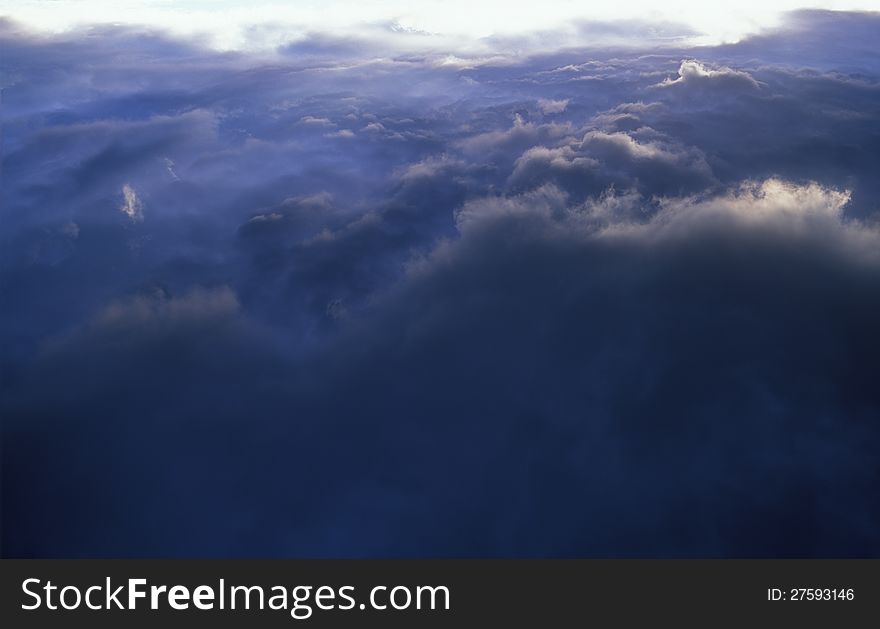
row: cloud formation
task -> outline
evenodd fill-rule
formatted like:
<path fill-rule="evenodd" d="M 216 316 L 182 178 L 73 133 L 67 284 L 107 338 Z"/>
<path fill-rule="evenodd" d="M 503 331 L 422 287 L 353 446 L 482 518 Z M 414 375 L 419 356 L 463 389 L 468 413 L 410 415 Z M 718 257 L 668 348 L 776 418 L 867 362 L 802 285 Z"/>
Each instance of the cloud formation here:
<path fill-rule="evenodd" d="M 6 20 L 0 30 L 6 76 L 0 226 L 0 367 L 3 425 L 3 554 L 7 556 L 876 556 L 880 551 L 880 501 L 875 500 L 880 404 L 873 377 L 880 348 L 879 124 L 880 63 L 870 31 L 878 16 L 806 12 L 792 15 L 783 27 L 731 45 L 549 48 L 530 54 L 507 54 L 512 42 L 485 41 L 479 52 L 389 51 L 371 40 L 320 35 L 281 44 L 273 54 L 220 53 L 152 31 L 107 27 L 52 36 L 28 34 Z"/>
<path fill-rule="evenodd" d="M 678 76 L 675 80 L 666 79 L 658 85 L 662 87 L 725 85 L 732 89 L 740 88 L 747 89 L 759 89 L 759 83 L 746 72 L 740 71 L 725 67 L 717 69 L 708 68 L 698 61 L 694 60 L 684 60 L 678 70 Z"/>

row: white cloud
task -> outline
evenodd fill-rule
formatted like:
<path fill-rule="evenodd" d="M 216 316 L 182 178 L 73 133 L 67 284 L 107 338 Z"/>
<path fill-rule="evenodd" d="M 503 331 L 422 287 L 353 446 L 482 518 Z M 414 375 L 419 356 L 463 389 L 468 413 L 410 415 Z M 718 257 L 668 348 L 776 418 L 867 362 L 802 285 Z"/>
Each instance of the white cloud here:
<path fill-rule="evenodd" d="M 60 31 L 87 23 L 139 24 L 157 27 L 184 34 L 207 34 L 214 45 L 223 48 L 273 47 L 288 37 L 314 32 L 356 33 L 367 25 L 393 22 L 397 29 L 384 29 L 386 38 L 409 45 L 430 43 L 440 36 L 478 38 L 501 34 L 520 34 L 539 30 L 562 29 L 579 20 L 642 20 L 683 23 L 706 35 L 700 41 L 711 43 L 737 40 L 747 34 L 777 25 L 784 11 L 815 7 L 817 3 L 804 0 L 744 0 L 728 6 L 694 0 L 667 0 L 663 4 L 644 0 L 621 0 L 611 3 L 586 3 L 569 0 L 546 0 L 540 3 L 520 3 L 513 6 L 503 0 L 487 0 L 477 3 L 467 0 L 384 0 L 369 2 L 355 0 L 301 1 L 284 3 L 279 0 L 228 0 L 209 2 L 202 0 L 79 0 L 75 2 L 47 2 L 43 0 L 0 0 L 0 12 L 43 30 Z M 823 0 L 821 8 L 837 10 L 877 10 L 878 0 Z"/>
<path fill-rule="evenodd" d="M 817 183 L 797 184 L 775 178 L 771 178 L 760 182 L 746 181 L 726 194 L 703 200 L 693 198 L 669 199 L 660 201 L 662 210 L 655 218 L 655 222 L 667 222 L 681 216 L 698 215 L 704 219 L 714 216 L 729 216 L 743 223 L 783 222 L 792 226 L 810 222 L 824 222 L 841 223 L 844 208 L 851 198 L 851 191 L 830 189 Z"/>
<path fill-rule="evenodd" d="M 586 171 L 599 167 L 599 162 L 593 158 L 577 154 L 570 146 L 552 148 L 537 146 L 527 150 L 516 160 L 513 172 L 510 176 L 510 181 L 515 181 L 524 175 L 528 170 L 536 165 L 545 165 L 550 168 L 561 171 L 573 171 L 577 170 Z"/>
<path fill-rule="evenodd" d="M 299 122 L 300 124 L 314 126 L 325 127 L 329 127 L 331 128 L 336 126 L 332 121 L 327 118 L 323 117 L 316 117 L 308 115 L 301 118 Z"/>
<path fill-rule="evenodd" d="M 352 131 L 348 129 L 342 129 L 335 132 L 325 134 L 324 138 L 325 137 L 332 138 L 338 138 L 349 139 L 354 138 L 356 134 Z"/>
<path fill-rule="evenodd" d="M 135 191 L 127 182 L 122 188 L 123 202 L 119 209 L 120 212 L 124 214 L 133 222 L 142 222 L 144 217 L 143 214 L 143 206 Z"/>
<path fill-rule="evenodd" d="M 613 237 L 624 235 L 646 241 L 692 236 L 695 231 L 718 228 L 745 229 L 754 228 L 793 235 L 811 234 L 832 240 L 843 238 L 858 250 L 856 243 L 870 243 L 863 252 L 875 251 L 870 257 L 879 258 L 877 248 L 880 243 L 880 230 L 864 224 L 844 220 L 843 212 L 851 196 L 850 191 L 832 189 L 813 182 L 801 184 L 772 178 L 762 181 L 746 181 L 731 190 L 711 196 L 700 195 L 654 199 L 657 209 L 652 213 L 638 212 L 639 205 L 646 209 L 652 202 L 632 191 L 616 192 L 613 188 L 580 204 L 572 204 L 569 196 L 552 183 L 516 196 L 482 198 L 467 202 L 456 214 L 456 224 L 464 236 L 478 228 L 511 218 L 544 226 L 529 230 L 534 236 L 555 234 L 564 238 Z"/>
<path fill-rule="evenodd" d="M 279 221 L 284 218 L 282 214 L 275 212 L 271 213 L 265 214 L 259 214 L 252 217 L 248 222 L 251 223 L 266 223 Z"/>
<path fill-rule="evenodd" d="M 676 156 L 658 145 L 647 142 L 641 143 L 628 134 L 619 132 L 609 133 L 598 131 L 590 131 L 585 136 L 582 144 L 585 148 L 591 145 L 613 147 L 635 159 L 656 159 L 670 161 L 674 161 Z"/>
<path fill-rule="evenodd" d="M 538 107 L 544 115 L 561 113 L 565 111 L 569 103 L 569 99 L 558 100 L 544 99 L 543 98 L 538 100 Z"/>
<path fill-rule="evenodd" d="M 427 178 L 435 177 L 453 170 L 465 168 L 465 163 L 460 160 L 452 158 L 447 155 L 430 157 L 415 163 L 409 164 L 399 171 L 398 177 L 402 181 L 410 181 Z"/>
<path fill-rule="evenodd" d="M 683 60 L 680 65 L 677 79 L 666 79 L 657 86 L 660 87 L 668 87 L 687 84 L 696 84 L 723 81 L 753 88 L 759 87 L 758 82 L 747 73 L 726 67 L 715 69 L 709 68 L 697 60 Z"/>

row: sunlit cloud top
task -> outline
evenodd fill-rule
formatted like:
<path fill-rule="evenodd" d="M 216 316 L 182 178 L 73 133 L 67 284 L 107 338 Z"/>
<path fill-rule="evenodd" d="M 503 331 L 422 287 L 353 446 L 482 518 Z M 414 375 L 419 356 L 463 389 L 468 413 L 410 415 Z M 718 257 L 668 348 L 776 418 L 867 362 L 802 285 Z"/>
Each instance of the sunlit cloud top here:
<path fill-rule="evenodd" d="M 296 0 L 285 2 L 274 0 L 57 0 L 0 0 L 0 13 L 34 29 L 57 32 L 89 24 L 117 24 L 156 27 L 178 34 L 203 36 L 215 47 L 227 49 L 269 48 L 309 33 L 326 32 L 342 35 L 358 33 L 366 29 L 383 29 L 389 34 L 432 35 L 435 43 L 439 40 L 518 36 L 541 31 L 564 30 L 581 21 L 634 21 L 658 24 L 678 24 L 688 28 L 692 38 L 700 43 L 734 42 L 746 35 L 778 24 L 784 12 L 804 8 L 818 8 L 834 10 L 880 10 L 880 0 L 830 0 L 817 4 L 808 0 L 749 0 L 721 5 L 694 0 L 668 0 L 658 3 L 647 0 L 622 0 L 611 3 L 586 3 L 573 0 L 549 0 L 539 3 L 513 3 L 503 0 L 422 0 L 415 2 L 408 0 Z M 414 37 L 401 46 L 431 45 Z M 641 31 L 632 38 L 644 38 L 645 32 Z"/>

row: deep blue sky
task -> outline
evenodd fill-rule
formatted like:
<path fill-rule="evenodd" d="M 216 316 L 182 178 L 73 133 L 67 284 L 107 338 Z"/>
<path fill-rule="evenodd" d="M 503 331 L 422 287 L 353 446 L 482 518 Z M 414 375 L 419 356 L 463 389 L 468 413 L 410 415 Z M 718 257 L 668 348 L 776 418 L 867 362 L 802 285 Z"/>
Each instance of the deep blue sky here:
<path fill-rule="evenodd" d="M 802 10 L 735 42 L 702 44 L 693 26 L 639 20 L 571 23 L 557 40 L 551 30 L 471 36 L 461 48 L 389 21 L 359 31 L 316 29 L 265 48 L 221 50 L 206 41 L 131 23 L 42 32 L 22 18 L 0 21 L 3 135 L 0 198 L 0 384 L 2 423 L 2 549 L 4 556 L 537 557 L 876 556 L 880 553 L 880 227 L 880 15 Z"/>

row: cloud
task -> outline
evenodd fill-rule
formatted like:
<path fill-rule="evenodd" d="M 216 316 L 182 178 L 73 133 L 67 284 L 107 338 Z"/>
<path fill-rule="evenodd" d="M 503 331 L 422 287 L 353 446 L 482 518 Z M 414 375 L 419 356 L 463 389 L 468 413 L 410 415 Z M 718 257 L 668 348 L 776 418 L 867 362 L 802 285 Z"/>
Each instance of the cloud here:
<path fill-rule="evenodd" d="M 458 228 L 464 234 L 487 221 L 494 222 L 511 216 L 529 220 L 540 218 L 545 224 L 541 231 L 555 233 L 558 226 L 565 238 L 615 238 L 623 235 L 651 242 L 661 238 L 699 240 L 692 232 L 697 228 L 742 230 L 753 229 L 787 232 L 793 238 L 823 235 L 830 240 L 839 234 L 848 241 L 845 247 L 868 262 L 875 258 L 873 247 L 880 232 L 869 226 L 844 220 L 844 209 L 850 199 L 850 191 L 827 189 L 813 182 L 797 184 L 776 179 L 769 179 L 762 182 L 748 181 L 722 194 L 654 199 L 658 209 L 635 220 L 629 215 L 630 205 L 653 202 L 631 193 L 621 194 L 611 191 L 580 204 L 572 204 L 569 195 L 551 184 L 521 195 L 481 199 L 466 203 L 456 215 Z M 597 216 L 604 219 L 598 223 L 594 221 Z"/>
<path fill-rule="evenodd" d="M 564 112 L 570 101 L 570 99 L 555 100 L 547 99 L 538 99 L 538 107 L 544 115 L 556 114 Z"/>
<path fill-rule="evenodd" d="M 596 159 L 580 154 L 569 145 L 556 148 L 548 148 L 539 146 L 528 149 L 516 160 L 514 168 L 507 182 L 508 187 L 512 190 L 519 191 L 542 186 L 549 182 L 554 182 L 571 191 L 579 190 L 587 193 L 596 192 L 605 185 L 599 170 L 601 164 Z"/>
<path fill-rule="evenodd" d="M 356 133 L 348 129 L 341 129 L 341 130 L 331 133 L 326 134 L 326 137 L 347 139 L 354 138 Z"/>
<path fill-rule="evenodd" d="M 195 289 L 190 293 L 180 298 L 170 298 L 165 290 L 157 288 L 146 294 L 112 304 L 101 312 L 93 323 L 93 330 L 104 334 L 118 330 L 124 333 L 135 330 L 142 334 L 147 326 L 196 322 L 202 325 L 206 320 L 221 319 L 235 315 L 240 306 L 233 292 L 227 286 L 212 290 Z"/>
<path fill-rule="evenodd" d="M 518 113 L 513 116 L 513 126 L 506 128 L 477 134 L 462 141 L 461 146 L 466 153 L 477 154 L 488 151 L 509 152 L 526 149 L 539 144 L 553 143 L 570 135 L 572 130 L 570 125 L 554 123 L 538 124 L 526 121 Z"/>
<path fill-rule="evenodd" d="M 463 161 L 452 158 L 446 154 L 441 156 L 432 156 L 416 163 L 407 165 L 402 171 L 399 176 L 400 181 L 405 183 L 417 181 L 421 179 L 429 179 L 439 177 L 461 169 L 467 165 Z"/>
<path fill-rule="evenodd" d="M 3 554 L 13 556 L 873 556 L 879 552 L 880 511 L 874 499 L 879 401 L 874 380 L 880 314 L 878 73 L 872 14 L 797 13 L 780 27 L 734 44 L 688 48 L 680 30 L 648 25 L 587 25 L 454 47 L 423 33 L 391 32 L 385 22 L 356 36 L 267 32 L 281 46 L 273 53 L 219 52 L 146 29 L 109 26 L 37 36 L 5 23 L 0 31 L 9 78 L 4 89 L 4 185 L 0 191 L 0 412 L 3 416 Z M 657 44 L 598 46 L 594 42 L 625 39 L 633 27 Z"/>
<path fill-rule="evenodd" d="M 398 417 L 391 432 L 428 431 L 416 456 L 394 449 L 395 466 L 420 458 L 415 482 L 465 518 L 481 517 L 488 528 L 503 527 L 506 537 L 472 531 L 455 538 L 434 538 L 445 549 L 483 548 L 482 554 L 617 554 L 801 554 L 805 547 L 782 532 L 809 523 L 812 552 L 869 553 L 875 548 L 870 525 L 880 514 L 860 507 L 870 474 L 871 446 L 878 439 L 869 418 L 876 401 L 864 369 L 879 339 L 870 320 L 880 304 L 862 291 L 880 277 L 880 232 L 842 219 L 846 192 L 768 179 L 704 198 L 680 198 L 651 215 L 632 213 L 633 196 L 606 195 L 601 203 L 573 204 L 553 186 L 521 195 L 471 201 L 456 215 L 460 235 L 411 267 L 406 281 L 379 303 L 368 325 L 352 329 L 324 359 L 328 391 L 349 382 L 345 395 L 361 417 Z M 449 448 L 457 453 L 455 472 L 472 483 L 466 492 L 456 480 L 446 485 L 436 467 Z M 543 523 L 555 531 L 553 543 L 528 542 L 528 534 Z M 681 542 L 672 545 L 661 530 L 686 530 Z M 362 365 L 370 365 L 370 378 L 355 382 Z M 829 377 L 831 365 L 846 369 L 846 377 Z M 833 488 L 844 492 L 833 499 L 817 499 Z M 453 446 L 462 440 L 477 447 L 463 451 Z M 398 529 L 399 543 L 407 549 L 407 533 Z"/>
<path fill-rule="evenodd" d="M 327 118 L 322 118 L 311 116 L 305 116 L 300 119 L 300 124 L 331 128 L 337 126 Z"/>
<path fill-rule="evenodd" d="M 607 132 L 595 130 L 585 133 L 579 149 L 601 162 L 613 180 L 621 183 L 629 180 L 631 184 L 659 195 L 677 194 L 711 187 L 716 179 L 707 158 L 700 149 L 681 145 L 670 141 L 649 127 L 641 127 L 634 132 Z M 626 178 L 620 179 L 620 173 L 626 173 Z"/>
<path fill-rule="evenodd" d="M 128 217 L 131 221 L 136 223 L 143 221 L 143 205 L 133 188 L 128 184 L 124 184 L 122 188 L 123 202 L 119 207 L 119 211 Z"/>
<path fill-rule="evenodd" d="M 763 182 L 744 182 L 735 191 L 723 197 L 706 202 L 693 203 L 688 200 L 667 200 L 662 203 L 663 210 L 670 213 L 690 212 L 699 214 L 702 219 L 710 218 L 714 215 L 729 215 L 745 222 L 761 222 L 772 221 L 790 225 L 798 225 L 806 221 L 830 222 L 840 229 L 844 209 L 851 197 L 851 192 L 826 189 L 813 182 L 803 185 L 798 185 L 776 179 L 769 179 Z"/>
<path fill-rule="evenodd" d="M 722 85 L 734 88 L 759 89 L 759 83 L 747 73 L 725 67 L 714 69 L 708 68 L 697 60 L 683 60 L 678 70 L 678 78 L 672 80 L 668 78 L 661 82 L 657 87 L 696 86 L 703 87 L 715 85 Z"/>

